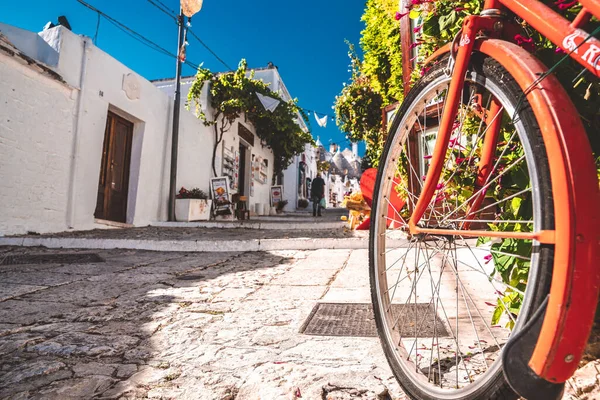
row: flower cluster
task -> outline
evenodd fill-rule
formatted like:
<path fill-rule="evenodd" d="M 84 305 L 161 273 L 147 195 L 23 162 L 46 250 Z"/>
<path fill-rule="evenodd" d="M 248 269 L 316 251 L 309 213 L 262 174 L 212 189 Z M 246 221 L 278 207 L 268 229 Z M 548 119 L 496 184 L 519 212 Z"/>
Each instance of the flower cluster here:
<path fill-rule="evenodd" d="M 182 187 L 176 196 L 177 199 L 208 199 L 208 195 L 205 192 L 198 188 L 193 188 L 189 190 L 184 187 Z"/>

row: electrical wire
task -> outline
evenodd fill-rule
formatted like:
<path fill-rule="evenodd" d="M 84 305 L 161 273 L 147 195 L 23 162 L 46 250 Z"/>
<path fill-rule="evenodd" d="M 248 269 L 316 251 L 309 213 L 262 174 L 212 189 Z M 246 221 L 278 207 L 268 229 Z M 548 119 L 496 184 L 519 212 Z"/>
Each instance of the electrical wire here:
<path fill-rule="evenodd" d="M 189 34 L 190 34 L 204 47 L 222 64 L 228 69 L 233 71 L 233 68 L 231 67 L 222 59 L 207 45 L 190 29 L 188 29 Z"/>
<path fill-rule="evenodd" d="M 178 58 L 178 56 L 161 46 L 124 24 L 86 2 L 82 0 L 75 0 L 82 5 L 98 14 L 98 18 L 103 17 L 114 26 L 126 34 L 140 43 L 156 51 L 172 58 Z M 191 29 L 187 28 L 187 33 L 193 37 L 204 47 L 222 64 L 231 71 L 235 70 L 230 66 L 221 58 L 203 41 L 191 30 Z M 151 4 L 173 19 L 177 21 L 177 17 L 168 12 L 175 13 L 166 6 L 159 0 L 146 0 Z M 334 117 L 327 113 L 323 113 L 298 106 L 296 106 L 307 114 L 314 113 L 321 116 L 327 115 L 328 119 L 335 121 Z M 197 70 L 201 67 L 200 66 L 187 60 L 183 63 Z M 159 3 L 163 6 L 161 8 L 155 1 Z M 97 40 L 97 31 L 94 39 Z"/>
<path fill-rule="evenodd" d="M 151 0 L 147 0 L 149 3 L 166 15 L 172 19 L 177 22 L 177 17 L 172 10 L 170 12 L 169 10 L 166 6 L 157 4 L 155 1 Z"/>
<path fill-rule="evenodd" d="M 152 49 L 163 54 L 173 58 L 178 58 L 178 56 L 142 35 L 131 28 L 113 18 L 107 14 L 98 9 L 82 0 L 76 0 L 81 4 L 87 8 L 99 14 L 116 27 L 133 38 L 139 42 Z M 187 60 L 184 63 L 197 70 L 200 67 L 198 65 Z"/>
<path fill-rule="evenodd" d="M 177 12 L 170 8 L 166 5 L 160 0 L 153 0 L 160 4 L 163 8 L 169 12 L 174 15 L 177 15 Z"/>
<path fill-rule="evenodd" d="M 97 42 L 98 38 L 99 30 L 100 25 L 101 17 L 100 13 L 98 13 L 97 18 L 97 22 L 95 34 L 93 39 L 93 43 L 97 46 Z"/>

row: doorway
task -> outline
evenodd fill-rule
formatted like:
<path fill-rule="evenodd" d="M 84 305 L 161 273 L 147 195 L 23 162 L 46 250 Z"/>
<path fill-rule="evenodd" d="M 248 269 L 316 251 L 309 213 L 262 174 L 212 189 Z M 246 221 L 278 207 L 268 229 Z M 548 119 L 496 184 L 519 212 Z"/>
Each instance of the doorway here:
<path fill-rule="evenodd" d="M 247 180 L 246 171 L 247 147 L 240 143 L 239 150 L 239 156 L 238 187 L 238 192 L 240 196 L 246 195 L 246 184 Z"/>
<path fill-rule="evenodd" d="M 95 218 L 125 223 L 126 221 L 132 140 L 133 136 L 133 123 L 109 111 L 105 131 L 98 188 L 96 209 L 94 214 Z"/>

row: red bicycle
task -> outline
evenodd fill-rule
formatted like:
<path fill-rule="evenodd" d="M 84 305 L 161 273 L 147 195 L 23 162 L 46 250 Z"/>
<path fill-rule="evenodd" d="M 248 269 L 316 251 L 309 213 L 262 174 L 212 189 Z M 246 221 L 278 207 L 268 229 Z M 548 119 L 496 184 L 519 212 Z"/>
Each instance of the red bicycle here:
<path fill-rule="evenodd" d="M 579 0 L 583 8 L 572 23 L 536 0 L 486 0 L 481 14 L 467 17 L 454 42 L 437 51 L 426 62 L 432 67 L 412 88 L 394 119 L 380 163 L 371 213 L 370 270 L 373 302 L 377 326 L 385 353 L 393 372 L 408 395 L 416 399 L 463 399 L 558 398 L 581 358 L 592 326 L 598 295 L 600 271 L 596 264 L 600 248 L 600 193 L 591 147 L 576 109 L 558 81 L 541 62 L 510 40 L 521 28 L 513 16 L 521 18 L 583 66 L 596 78 L 600 77 L 600 39 L 581 29 L 593 16 L 600 17 L 600 0 Z M 399 208 L 397 198 L 405 199 Z"/>

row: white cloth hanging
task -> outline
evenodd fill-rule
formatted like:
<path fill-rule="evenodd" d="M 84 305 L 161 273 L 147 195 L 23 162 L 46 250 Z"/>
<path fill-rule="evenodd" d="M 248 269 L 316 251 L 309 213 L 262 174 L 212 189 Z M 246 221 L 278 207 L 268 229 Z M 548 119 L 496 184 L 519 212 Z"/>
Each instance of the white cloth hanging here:
<path fill-rule="evenodd" d="M 320 118 L 317 114 L 316 112 L 313 112 L 318 125 L 321 127 L 326 128 L 328 119 L 328 116 L 326 115 Z"/>
<path fill-rule="evenodd" d="M 271 112 L 273 112 L 277 107 L 280 103 L 280 100 L 267 96 L 263 95 L 259 93 L 256 93 L 257 96 L 262 104 L 265 108 L 267 110 Z"/>

